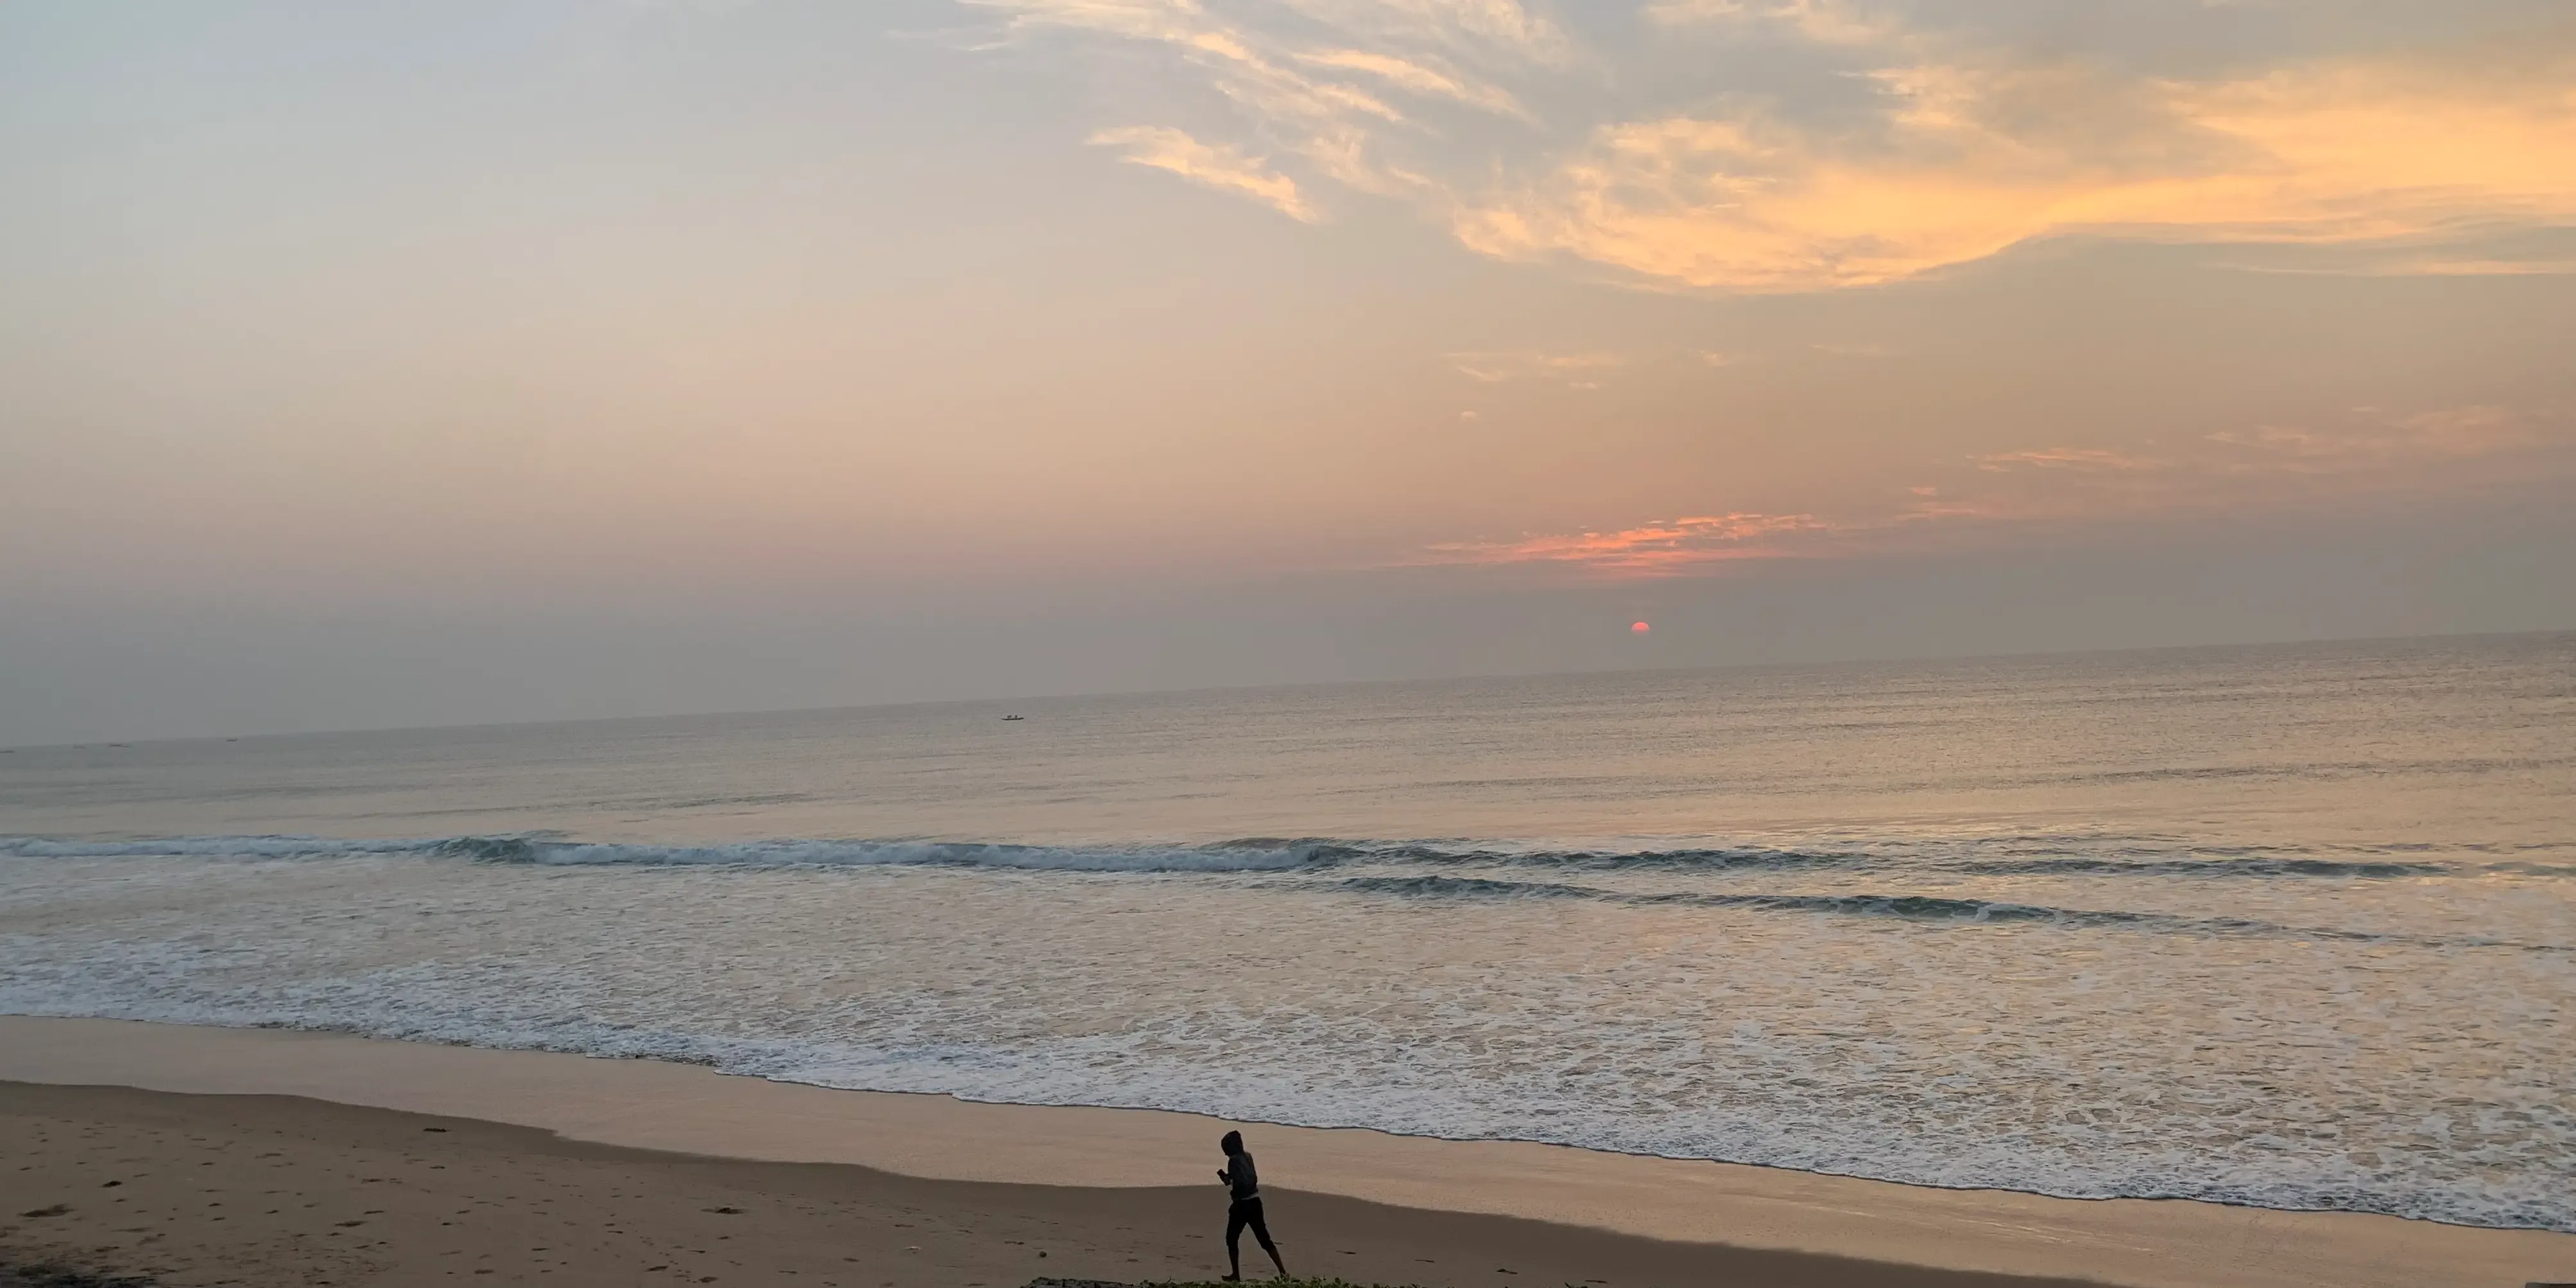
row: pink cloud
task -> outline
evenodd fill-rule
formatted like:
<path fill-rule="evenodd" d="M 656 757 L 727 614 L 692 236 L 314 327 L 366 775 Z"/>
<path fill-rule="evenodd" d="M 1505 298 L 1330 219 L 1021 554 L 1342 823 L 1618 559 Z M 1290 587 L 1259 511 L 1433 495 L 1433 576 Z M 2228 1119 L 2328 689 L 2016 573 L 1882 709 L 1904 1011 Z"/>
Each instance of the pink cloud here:
<path fill-rule="evenodd" d="M 2059 447 L 1985 455 L 1976 458 L 1982 471 L 1999 472 L 2018 466 L 2079 471 L 2144 471 L 2164 468 L 2166 463 L 2107 450 Z"/>
<path fill-rule="evenodd" d="M 1628 528 L 1433 545 L 1416 564 L 1555 566 L 1617 577 L 1683 576 L 1750 561 L 1848 556 L 1945 545 L 2026 541 L 2034 531 L 2185 515 L 2282 514 L 2366 505 L 2376 496 L 2466 496 L 2576 475 L 2576 436 L 2564 419 L 2537 418 L 2494 406 L 2467 406 L 2400 415 L 2361 408 L 2337 423 L 2306 426 L 2267 425 L 2212 433 L 2154 455 L 2099 447 L 2051 446 L 1977 455 L 1952 466 L 1938 482 L 1908 486 L 1877 509 L 1842 514 L 1737 512 L 1649 522 Z"/>
<path fill-rule="evenodd" d="M 1557 564 L 1634 575 L 1658 575 L 1735 561 L 1793 557 L 1812 552 L 1816 538 L 1831 536 L 1836 526 L 1809 514 L 1779 515 L 1738 512 L 1715 516 L 1689 516 L 1624 529 L 1526 537 L 1510 542 L 1463 542 L 1436 544 L 1428 550 L 1430 563 L 1500 565 Z"/>

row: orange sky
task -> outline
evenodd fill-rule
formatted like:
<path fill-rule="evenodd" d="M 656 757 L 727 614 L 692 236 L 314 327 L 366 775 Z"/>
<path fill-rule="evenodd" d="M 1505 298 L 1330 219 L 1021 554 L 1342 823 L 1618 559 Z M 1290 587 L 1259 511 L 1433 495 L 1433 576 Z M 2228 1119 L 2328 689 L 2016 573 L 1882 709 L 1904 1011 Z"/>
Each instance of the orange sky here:
<path fill-rule="evenodd" d="M 0 594 L 123 638 L 187 633 L 151 615 L 184 602 L 296 614 L 505 612 L 879 603 L 1042 637 L 1013 605 L 1129 602 L 1139 636 L 1286 579 L 1411 643 L 1375 662 L 1317 652 L 1316 676 L 1524 665 L 1508 647 L 1452 649 L 1469 617 L 1406 618 L 1440 595 L 1522 595 L 1531 620 L 1599 612 L 1607 639 L 1663 594 L 1715 606 L 1750 576 L 1828 587 L 1911 560 L 1979 575 L 2066 549 L 2129 560 L 2229 534 L 2288 543 L 2409 525 L 2477 556 L 2469 599 L 2395 623 L 2412 630 L 2576 623 L 2556 583 L 2535 583 L 2576 485 L 2576 26 L 2555 3 L 2124 0 L 2102 4 L 1681 0 L 1586 6 L 1475 0 L 904 0 L 844 14 L 782 4 L 558 0 L 358 14 L 331 5 L 114 7 L 41 0 L 0 12 Z M 812 681 L 813 701 L 1026 689 L 1039 673 L 998 662 L 978 673 L 903 665 Z M 1657 665 L 1769 656 L 1656 620 Z M 1295 676 L 1215 640 L 1189 659 L 1200 680 Z M 2177 617 L 2180 638 L 2256 630 L 2215 607 Z M 69 680 L 0 663 L 0 701 Z M 69 625 L 18 655 L 92 656 Z M 1525 664 L 1629 664 L 1578 649 Z M 2308 629 L 2377 629 L 2321 608 Z"/>

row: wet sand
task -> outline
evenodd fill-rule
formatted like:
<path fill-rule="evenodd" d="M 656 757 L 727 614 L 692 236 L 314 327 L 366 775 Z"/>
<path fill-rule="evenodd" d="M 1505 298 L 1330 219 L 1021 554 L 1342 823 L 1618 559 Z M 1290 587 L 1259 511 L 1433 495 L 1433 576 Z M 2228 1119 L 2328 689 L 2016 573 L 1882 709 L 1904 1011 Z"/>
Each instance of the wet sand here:
<path fill-rule="evenodd" d="M 204 1096 L 10 1084 L 0 1096 L 10 1167 L 0 1175 L 0 1248 L 19 1261 L 48 1260 L 180 1285 L 657 1284 L 811 1284 L 826 1288 L 1015 1288 L 1042 1274 L 1122 1280 L 1208 1279 L 1223 1271 L 1222 1199 L 1214 1187 L 1114 1189 L 923 1180 L 848 1165 L 760 1163 L 698 1158 L 569 1141 L 535 1129 L 278 1097 Z M 1999 1288 L 2057 1283 L 1882 1266 L 1835 1258 L 1693 1246 L 1502 1218 L 1405 1209 L 1283 1189 L 1265 1200 L 1293 1269 L 1371 1281 L 1465 1284 L 1668 1286 L 1725 1283 Z"/>
<path fill-rule="evenodd" d="M 1143 1111 L 975 1105 L 938 1097 L 836 1091 L 728 1077 L 684 1066 L 272 1032 L 0 1016 L 0 1248 L 11 1258 L 51 1257 L 101 1272 L 156 1274 L 168 1283 L 387 1285 L 465 1280 L 621 1284 L 746 1282 L 1013 1288 L 1040 1274 L 1134 1280 L 1207 1277 L 1224 1269 L 1214 1119 Z M 2084 1202 L 1988 1191 L 1956 1191 L 1514 1143 L 1465 1143 L 1248 1125 L 1292 1270 L 1421 1285 L 1995 1285 L 2082 1280 L 2136 1285 L 2491 1285 L 2576 1277 L 2576 1235 L 2467 1229 L 2353 1214 L 2281 1213 L 2186 1202 Z"/>

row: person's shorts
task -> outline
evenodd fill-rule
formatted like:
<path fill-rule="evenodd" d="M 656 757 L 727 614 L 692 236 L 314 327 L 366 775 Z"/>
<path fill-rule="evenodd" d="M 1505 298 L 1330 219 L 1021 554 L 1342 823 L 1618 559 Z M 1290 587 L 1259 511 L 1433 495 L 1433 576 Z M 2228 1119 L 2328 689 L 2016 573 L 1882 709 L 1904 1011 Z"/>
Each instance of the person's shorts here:
<path fill-rule="evenodd" d="M 1261 1198 L 1255 1197 L 1231 1201 L 1228 1213 L 1229 1238 L 1239 1233 L 1242 1229 L 1248 1226 L 1266 1235 L 1266 1229 Z"/>

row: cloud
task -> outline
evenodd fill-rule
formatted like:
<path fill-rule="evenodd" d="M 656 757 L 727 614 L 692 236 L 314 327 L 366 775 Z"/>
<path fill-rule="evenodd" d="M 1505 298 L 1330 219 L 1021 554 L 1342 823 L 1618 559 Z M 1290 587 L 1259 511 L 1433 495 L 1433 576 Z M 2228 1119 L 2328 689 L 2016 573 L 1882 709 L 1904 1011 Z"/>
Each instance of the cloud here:
<path fill-rule="evenodd" d="M 1971 506 L 1979 517 L 2007 520 L 2098 519 L 2193 513 L 2280 513 L 2318 505 L 2346 506 L 2368 497 L 2462 497 L 2576 477 L 2576 439 L 2561 422 L 2491 405 L 2470 405 L 2395 416 L 2361 409 L 2334 423 L 2256 426 L 2217 431 L 2160 451 L 2061 446 L 1973 456 L 1974 477 L 1957 480 L 1942 492 L 1944 504 Z"/>
<path fill-rule="evenodd" d="M 2191 520 L 2278 515 L 2318 506 L 2345 510 L 2370 497 L 2475 499 L 2518 488 L 2551 487 L 2576 476 L 2576 434 L 2566 422 L 2495 406 L 2471 405 L 2392 416 L 2364 409 L 2328 426 L 2258 426 L 2212 433 L 2162 452 L 2082 446 L 2050 446 L 1970 456 L 1933 482 L 1907 486 L 1875 508 L 1839 514 L 1747 512 L 1641 523 L 1634 527 L 1433 545 L 1413 563 L 1550 567 L 1609 577 L 1703 575 L 1759 560 L 1834 558 L 2028 540 L 2033 534 L 2160 518 Z"/>
<path fill-rule="evenodd" d="M 1205 144 L 1178 129 L 1140 126 L 1099 131 L 1089 138 L 1092 144 L 1120 148 L 1129 162 L 1174 173 L 1194 183 L 1258 200 L 1299 221 L 1314 222 L 1321 216 L 1304 200 L 1294 180 L 1269 170 L 1261 159 L 1245 157 L 1230 146 Z"/>
<path fill-rule="evenodd" d="M 1455 371 L 1481 383 L 1502 383 L 1537 378 L 1575 379 L 1584 375 L 1625 367 L 1631 363 L 1626 355 L 1611 353 L 1556 353 L 1523 351 L 1515 352 L 1462 352 L 1445 355 Z"/>
<path fill-rule="evenodd" d="M 2423 412 L 2396 418 L 2361 417 L 2351 424 L 2324 430 L 2304 427 L 2267 425 L 2248 430 L 2215 432 L 2204 439 L 2219 455 L 2212 465 L 2226 474 L 2284 473 L 2315 477 L 2351 477 L 2365 475 L 2402 475 L 2409 479 L 2420 479 L 2425 471 L 2466 464 L 2548 445 L 2548 438 L 2531 420 L 2509 409 L 2490 405 L 2474 405 Z"/>
<path fill-rule="evenodd" d="M 1566 34 L 1549 19 L 1514 0 L 1279 0 L 1280 4 L 1311 22 L 1370 46 L 1440 49 L 1456 56 L 1521 62 L 1554 63 L 1569 57 L 1570 47 Z"/>
<path fill-rule="evenodd" d="M 1153 46 L 1216 92 L 1235 112 L 1234 129 L 1249 123 L 1251 133 L 1302 159 L 1317 177 L 1366 193 L 1421 199 L 1438 184 L 1417 169 L 1380 156 L 1391 130 L 1420 140 L 1430 124 L 1415 119 L 1419 107 L 1399 106 L 1391 97 L 1467 108 L 1479 115 L 1526 116 L 1512 93 L 1468 69 L 1474 63 L 1518 67 L 1556 59 L 1564 41 L 1553 26 L 1510 0 L 1284 0 L 1269 4 L 1189 0 L 959 0 L 970 7 L 1003 12 L 1005 41 L 1051 33 Z"/>
<path fill-rule="evenodd" d="M 1817 539 L 1833 534 L 1834 526 L 1809 514 L 1778 515 L 1740 512 L 1722 515 L 1677 518 L 1624 529 L 1563 535 L 1525 536 L 1514 541 L 1448 543 L 1431 546 L 1418 563 L 1496 565 L 1559 565 L 1615 574 L 1664 575 L 1729 562 L 1792 557 L 1812 548 Z"/>
<path fill-rule="evenodd" d="M 1649 22 L 1666 27 L 1701 25 L 1776 26 L 1813 42 L 1841 45 L 1884 41 L 1898 34 L 1898 28 L 1889 17 L 1861 14 L 1848 6 L 1827 0 L 1663 0 L 1649 5 L 1644 14 Z"/>
<path fill-rule="evenodd" d="M 2215 83 L 2125 81 L 2081 68 L 1913 66 L 1877 70 L 1878 114 L 1860 131 L 1804 125 L 1760 104 L 1607 126 L 1536 181 L 1458 210 L 1453 227 L 1466 246 L 1506 259 L 1574 258 L 1668 285 L 1770 293 L 1883 284 L 1990 257 L 2017 245 L 2066 234 L 2174 242 L 2375 246 L 2407 250 L 2492 231 L 2576 224 L 2576 97 L 2565 80 L 2434 72 L 2401 63 L 2328 63 Z M 2416 255 L 2420 272 L 2443 262 Z"/>
<path fill-rule="evenodd" d="M 2061 447 L 1983 455 L 1976 458 L 1979 468 L 1998 473 L 2019 466 L 2089 472 L 2133 472 L 2163 468 L 2163 463 L 2104 449 L 2086 449 Z"/>
<path fill-rule="evenodd" d="M 2487 248 L 2507 233 L 2576 226 L 2576 27 L 2503 0 L 2467 0 L 2451 16 L 2315 18 L 2298 31 L 2362 33 L 2261 56 L 2214 25 L 2199 56 L 2161 55 L 2150 73 L 2117 13 L 2055 33 L 2043 54 L 2004 8 L 1895 0 L 1659 0 L 1630 9 L 1637 23 L 1589 22 L 1590 45 L 1518 0 L 959 0 L 1002 17 L 1003 38 L 1148 45 L 1197 88 L 1170 103 L 1196 140 L 1276 158 L 1275 178 L 1404 201 L 1474 251 L 1511 261 L 1578 265 L 1658 288 L 1762 293 L 1820 291 L 1906 281 L 2054 237 L 2338 250 L 2331 272 L 2432 274 L 2566 272 L 2566 255 L 2498 256 Z"/>
<path fill-rule="evenodd" d="M 1526 118 L 1527 113 L 1508 91 L 1417 62 L 1386 54 L 1354 49 L 1334 49 L 1293 54 L 1294 59 L 1309 66 L 1362 72 L 1414 95 L 1446 99 L 1503 115 Z"/>

